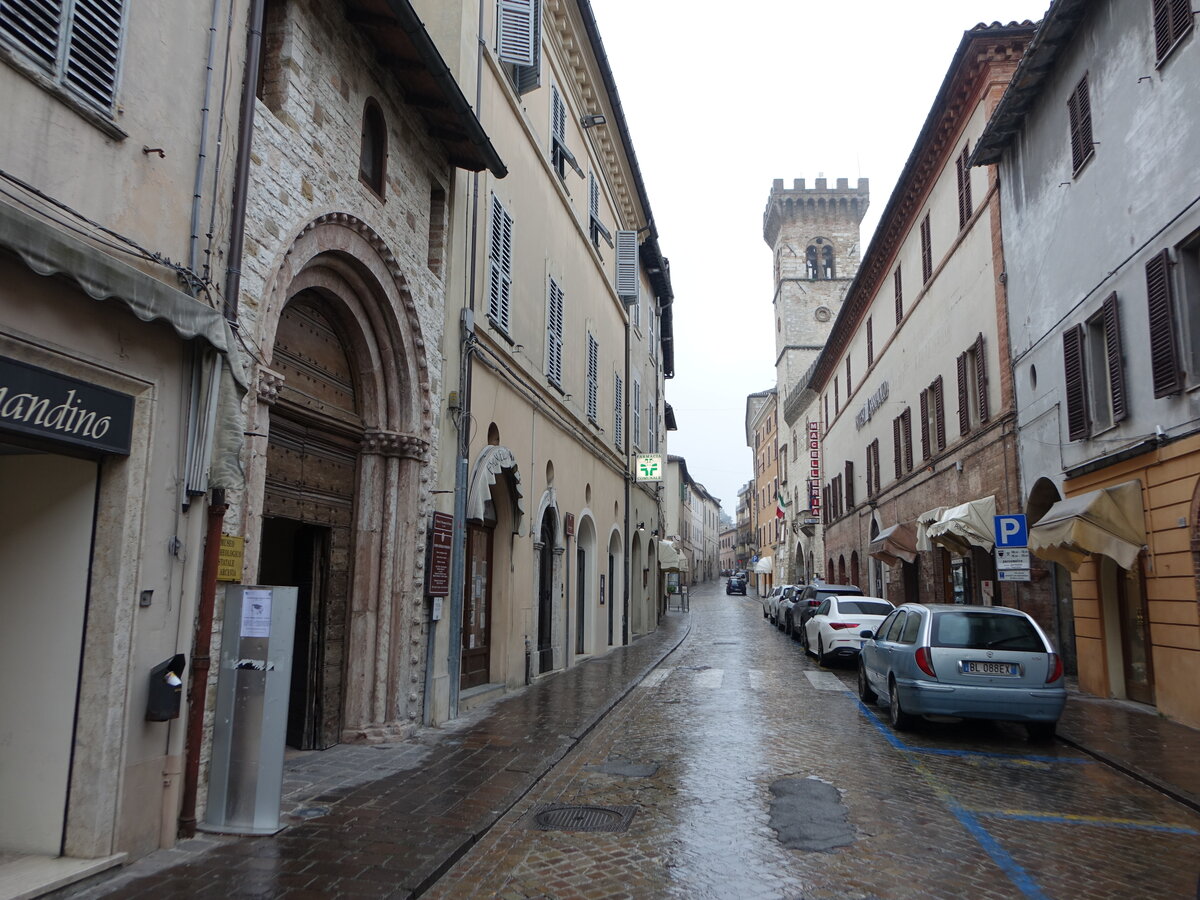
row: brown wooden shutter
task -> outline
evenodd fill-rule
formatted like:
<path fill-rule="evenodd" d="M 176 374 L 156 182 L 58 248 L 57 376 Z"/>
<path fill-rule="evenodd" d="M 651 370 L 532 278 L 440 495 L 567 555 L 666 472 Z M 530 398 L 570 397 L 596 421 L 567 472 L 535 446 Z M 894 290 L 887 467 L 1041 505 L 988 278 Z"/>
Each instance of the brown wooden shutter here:
<path fill-rule="evenodd" d="M 1072 154 L 1073 172 L 1077 172 L 1092 154 L 1094 149 L 1087 74 L 1086 72 L 1068 99 L 1068 109 Z"/>
<path fill-rule="evenodd" d="M 1153 11 L 1155 38 L 1156 61 L 1160 62 L 1165 58 L 1181 36 L 1192 27 L 1193 17 L 1190 0 L 1153 0 Z"/>
<path fill-rule="evenodd" d="M 900 323 L 903 317 L 903 303 L 901 266 L 897 265 L 894 275 L 895 314 L 896 324 Z"/>
<path fill-rule="evenodd" d="M 976 380 L 978 406 L 980 422 L 985 424 L 989 419 L 988 386 L 984 336 L 980 333 L 975 344 Z"/>
<path fill-rule="evenodd" d="M 854 492 L 854 463 L 848 459 L 845 463 L 845 495 L 846 505 L 848 509 L 852 509 L 855 505 Z"/>
<path fill-rule="evenodd" d="M 957 362 L 958 394 L 960 435 L 966 435 L 970 429 L 969 403 L 967 375 L 967 353 L 958 355 Z"/>
<path fill-rule="evenodd" d="M 1146 266 L 1147 290 L 1147 301 L 1149 320 L 1149 342 L 1154 392 L 1156 399 L 1179 392 L 1183 386 L 1180 358 L 1176 337 L 1173 293 L 1171 284 L 1169 251 L 1164 250 L 1149 261 Z"/>
<path fill-rule="evenodd" d="M 866 480 L 866 494 L 868 499 L 874 496 L 873 475 L 872 447 L 869 443 L 866 447 L 866 466 L 865 470 Z"/>
<path fill-rule="evenodd" d="M 937 450 L 942 451 L 946 446 L 946 439 L 943 390 L 943 378 L 939 375 L 932 385 L 934 400 Z"/>
<path fill-rule="evenodd" d="M 929 420 L 929 389 L 923 389 L 920 395 L 921 427 L 922 459 L 928 459 L 931 457 L 931 450 Z"/>
<path fill-rule="evenodd" d="M 900 479 L 903 474 L 902 449 L 901 436 L 901 417 L 896 417 L 893 421 L 894 452 L 895 470 L 895 479 Z"/>
<path fill-rule="evenodd" d="M 1084 439 L 1090 435 L 1090 427 L 1086 380 L 1084 370 L 1084 350 L 1085 334 L 1083 326 L 1077 324 L 1063 333 L 1064 370 L 1066 387 L 1065 396 L 1067 409 L 1068 439 L 1072 441 Z"/>
<path fill-rule="evenodd" d="M 823 523 L 828 525 L 830 521 L 830 487 L 827 485 L 822 488 L 823 502 Z"/>
<path fill-rule="evenodd" d="M 920 225 L 920 229 L 922 248 L 922 265 L 923 283 L 927 283 L 932 278 L 932 256 L 931 235 L 930 214 L 927 213 Z"/>
<path fill-rule="evenodd" d="M 911 408 L 906 408 L 901 416 L 902 422 L 905 471 L 911 472 L 913 467 L 913 452 L 911 422 Z"/>
<path fill-rule="evenodd" d="M 874 470 L 874 490 L 877 495 L 880 491 L 881 486 L 880 455 L 879 440 L 875 439 L 872 443 Z"/>
<path fill-rule="evenodd" d="M 1124 420 L 1127 416 L 1126 393 L 1123 372 L 1122 348 L 1120 333 L 1117 294 L 1113 292 L 1103 303 L 1103 317 L 1107 362 L 1111 395 L 1113 424 Z"/>
<path fill-rule="evenodd" d="M 866 324 L 867 358 L 868 367 L 873 364 L 874 358 L 873 335 L 872 318 L 868 317 Z"/>

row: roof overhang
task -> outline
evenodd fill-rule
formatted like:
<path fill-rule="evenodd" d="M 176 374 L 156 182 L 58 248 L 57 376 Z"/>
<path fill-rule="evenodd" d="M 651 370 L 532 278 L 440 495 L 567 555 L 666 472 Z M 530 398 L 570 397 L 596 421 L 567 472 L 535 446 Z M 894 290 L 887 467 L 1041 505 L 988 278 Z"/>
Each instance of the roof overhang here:
<path fill-rule="evenodd" d="M 361 31 L 374 47 L 377 62 L 393 77 L 407 103 L 417 111 L 427 124 L 430 135 L 445 149 L 448 159 L 454 166 L 471 171 L 489 170 L 498 178 L 505 177 L 507 170 L 422 22 L 408 0 L 343 0 L 347 20 Z"/>

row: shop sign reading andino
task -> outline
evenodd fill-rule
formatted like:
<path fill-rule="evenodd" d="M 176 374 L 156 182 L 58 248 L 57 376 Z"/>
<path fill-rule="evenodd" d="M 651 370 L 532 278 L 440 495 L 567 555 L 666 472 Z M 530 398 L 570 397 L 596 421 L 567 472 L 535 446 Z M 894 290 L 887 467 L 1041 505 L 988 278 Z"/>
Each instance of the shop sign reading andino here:
<path fill-rule="evenodd" d="M 131 396 L 0 356 L 0 431 L 10 431 L 66 443 L 103 452 L 127 455 L 130 451 L 134 400 Z"/>

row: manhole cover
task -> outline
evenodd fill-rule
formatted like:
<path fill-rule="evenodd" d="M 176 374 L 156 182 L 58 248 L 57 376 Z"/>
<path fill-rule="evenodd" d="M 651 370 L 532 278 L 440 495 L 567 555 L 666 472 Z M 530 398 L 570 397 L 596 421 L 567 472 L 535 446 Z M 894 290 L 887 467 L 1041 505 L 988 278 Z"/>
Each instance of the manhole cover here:
<path fill-rule="evenodd" d="M 293 811 L 291 815 L 297 818 L 306 819 L 316 818 L 325 816 L 330 813 L 330 807 L 325 807 L 317 806 L 298 809 Z"/>
<path fill-rule="evenodd" d="M 537 808 L 532 815 L 533 826 L 540 830 L 553 830 L 599 832 L 621 832 L 628 828 L 636 808 L 632 806 L 607 807 L 579 805 L 552 805 Z"/>

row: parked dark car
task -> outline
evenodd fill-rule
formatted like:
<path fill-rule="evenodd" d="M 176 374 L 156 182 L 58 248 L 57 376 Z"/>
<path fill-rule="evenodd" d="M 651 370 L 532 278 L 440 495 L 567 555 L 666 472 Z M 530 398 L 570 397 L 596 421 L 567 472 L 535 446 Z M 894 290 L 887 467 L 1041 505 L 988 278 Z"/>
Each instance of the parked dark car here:
<path fill-rule="evenodd" d="M 780 610 L 785 632 L 805 645 L 805 650 L 809 649 L 805 643 L 805 625 L 826 597 L 835 596 L 863 596 L 863 591 L 857 586 L 814 582 L 793 593 L 786 608 Z"/>
<path fill-rule="evenodd" d="M 945 604 L 939 605 L 905 604 L 890 614 L 876 630 L 864 629 L 860 635 L 864 640 L 859 659 L 859 695 L 865 704 L 877 700 L 888 706 L 890 723 L 897 730 L 909 729 L 921 715 L 935 715 L 1023 722 L 1032 740 L 1051 740 L 1066 700 L 1062 662 L 1045 634 L 1028 614 L 1012 608 Z"/>
<path fill-rule="evenodd" d="M 744 579 L 735 576 L 729 578 L 727 582 L 725 591 L 727 595 L 735 594 L 746 595 L 746 583 Z"/>

